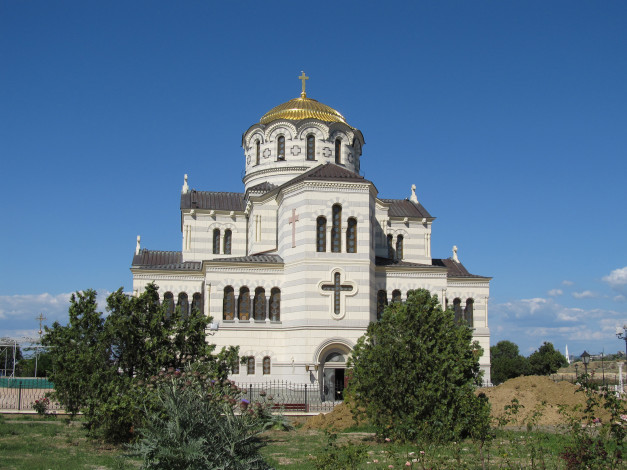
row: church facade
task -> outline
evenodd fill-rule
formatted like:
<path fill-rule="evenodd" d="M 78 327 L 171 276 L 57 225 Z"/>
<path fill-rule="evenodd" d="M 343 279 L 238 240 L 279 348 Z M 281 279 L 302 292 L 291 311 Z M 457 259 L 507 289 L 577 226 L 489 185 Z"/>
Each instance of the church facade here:
<path fill-rule="evenodd" d="M 237 345 L 246 362 L 230 376 L 239 383 L 257 383 L 276 379 L 318 385 L 323 400 L 341 399 L 347 359 L 358 338 L 364 334 L 369 323 L 377 320 L 388 303 L 405 300 L 409 289 L 426 288 L 444 304 L 452 306 L 459 321 L 465 321 L 474 328 L 474 336 L 485 351 L 480 361 L 486 383 L 490 381 L 488 312 L 489 277 L 470 274 L 457 258 L 456 247 L 450 259 L 432 258 L 431 250 L 432 215 L 419 203 L 413 186 L 407 199 L 382 199 L 373 183 L 359 174 L 364 138 L 338 111 L 306 96 L 304 75 L 301 96 L 272 109 L 242 135 L 245 170 L 242 193 L 191 190 L 186 174 L 181 194 L 182 251 L 158 251 L 141 248 L 139 236 L 131 268 L 134 293 L 139 294 L 149 282 L 155 282 L 169 308 L 180 307 L 184 313 L 195 307 L 214 319 L 208 340 L 220 346 Z"/>

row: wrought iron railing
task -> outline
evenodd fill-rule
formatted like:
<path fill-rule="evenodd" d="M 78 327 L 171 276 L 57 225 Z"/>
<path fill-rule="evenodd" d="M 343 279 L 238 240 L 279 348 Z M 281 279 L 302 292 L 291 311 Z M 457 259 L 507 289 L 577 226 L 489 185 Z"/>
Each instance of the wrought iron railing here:
<path fill-rule="evenodd" d="M 332 411 L 337 404 L 341 403 L 341 401 L 332 401 L 324 400 L 319 387 L 317 384 L 301 384 L 284 381 L 269 381 L 260 383 L 237 383 L 237 386 L 244 392 L 244 396 L 252 402 L 267 402 L 273 404 L 275 408 L 287 412 L 299 411 L 316 413 L 323 412 Z"/>

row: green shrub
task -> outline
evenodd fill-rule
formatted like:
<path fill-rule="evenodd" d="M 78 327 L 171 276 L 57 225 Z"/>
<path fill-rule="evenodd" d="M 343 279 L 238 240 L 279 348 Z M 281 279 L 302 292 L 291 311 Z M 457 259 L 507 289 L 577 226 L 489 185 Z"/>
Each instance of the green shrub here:
<path fill-rule="evenodd" d="M 189 368 L 185 372 L 171 371 L 155 378 L 147 385 L 153 392 L 159 411 L 146 410 L 145 426 L 139 430 L 140 439 L 132 447 L 135 453 L 143 458 L 143 469 L 207 469 L 220 468 L 238 470 L 269 469 L 259 452 L 262 444 L 257 435 L 264 426 L 253 406 L 245 399 L 239 399 L 240 390 L 231 382 L 226 380 L 218 381 L 212 380 L 207 376 Z"/>

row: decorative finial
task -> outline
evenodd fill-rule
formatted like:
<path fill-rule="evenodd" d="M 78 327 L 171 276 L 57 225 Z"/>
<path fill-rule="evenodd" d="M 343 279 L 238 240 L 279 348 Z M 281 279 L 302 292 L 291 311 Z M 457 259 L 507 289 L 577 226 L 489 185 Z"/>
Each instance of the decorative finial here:
<path fill-rule="evenodd" d="M 182 194 L 186 194 L 187 193 L 189 189 L 187 179 L 188 181 L 188 176 L 186 173 L 184 176 L 184 183 L 182 189 Z"/>
<path fill-rule="evenodd" d="M 459 260 L 457 255 L 458 247 L 455 245 L 454 245 L 452 250 L 453 252 L 453 261 L 459 263 Z"/>
<path fill-rule="evenodd" d="M 411 193 L 410 200 L 412 202 L 417 203 L 419 202 L 416 195 L 415 191 L 416 189 L 416 185 L 414 184 L 412 184 L 411 189 L 412 195 Z"/>
<path fill-rule="evenodd" d="M 40 314 L 37 318 L 36 316 L 36 320 L 39 320 L 39 329 L 38 334 L 41 336 L 43 332 L 42 324 L 43 320 L 46 320 L 46 316 L 45 318 L 41 312 Z"/>
<path fill-rule="evenodd" d="M 308 80 L 310 78 L 306 76 L 304 71 L 301 71 L 302 75 L 298 77 L 302 82 L 302 87 L 301 98 L 306 98 L 306 80 Z"/>
<path fill-rule="evenodd" d="M 136 246 L 135 254 L 138 255 L 140 251 L 140 242 L 141 238 L 139 234 L 137 237 Z"/>

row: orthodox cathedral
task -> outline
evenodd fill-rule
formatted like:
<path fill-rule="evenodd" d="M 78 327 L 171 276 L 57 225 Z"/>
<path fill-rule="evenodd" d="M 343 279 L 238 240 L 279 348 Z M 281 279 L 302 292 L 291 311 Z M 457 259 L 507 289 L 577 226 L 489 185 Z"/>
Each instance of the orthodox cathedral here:
<path fill-rule="evenodd" d="M 318 386 L 323 400 L 340 399 L 345 382 L 346 361 L 358 338 L 364 334 L 369 323 L 377 320 L 388 303 L 404 301 L 410 289 L 425 288 L 454 310 L 458 321 L 468 322 L 484 351 L 480 361 L 486 383 L 490 381 L 488 310 L 489 277 L 470 274 L 458 259 L 456 246 L 450 259 L 433 258 L 431 252 L 431 228 L 435 219 L 418 200 L 413 185 L 408 199 L 382 199 L 373 183 L 359 174 L 365 137 L 336 110 L 307 96 L 303 72 L 301 96 L 274 107 L 242 135 L 245 166 L 243 193 L 203 191 L 190 188 L 185 174 L 180 203 L 182 251 L 158 251 L 141 248 L 139 236 L 131 268 L 134 294 L 142 292 L 147 284 L 155 281 L 170 309 L 180 307 L 184 313 L 195 307 L 214 319 L 207 339 L 219 346 L 237 345 L 246 362 L 230 376 L 239 383 L 255 383 L 278 379 Z"/>

